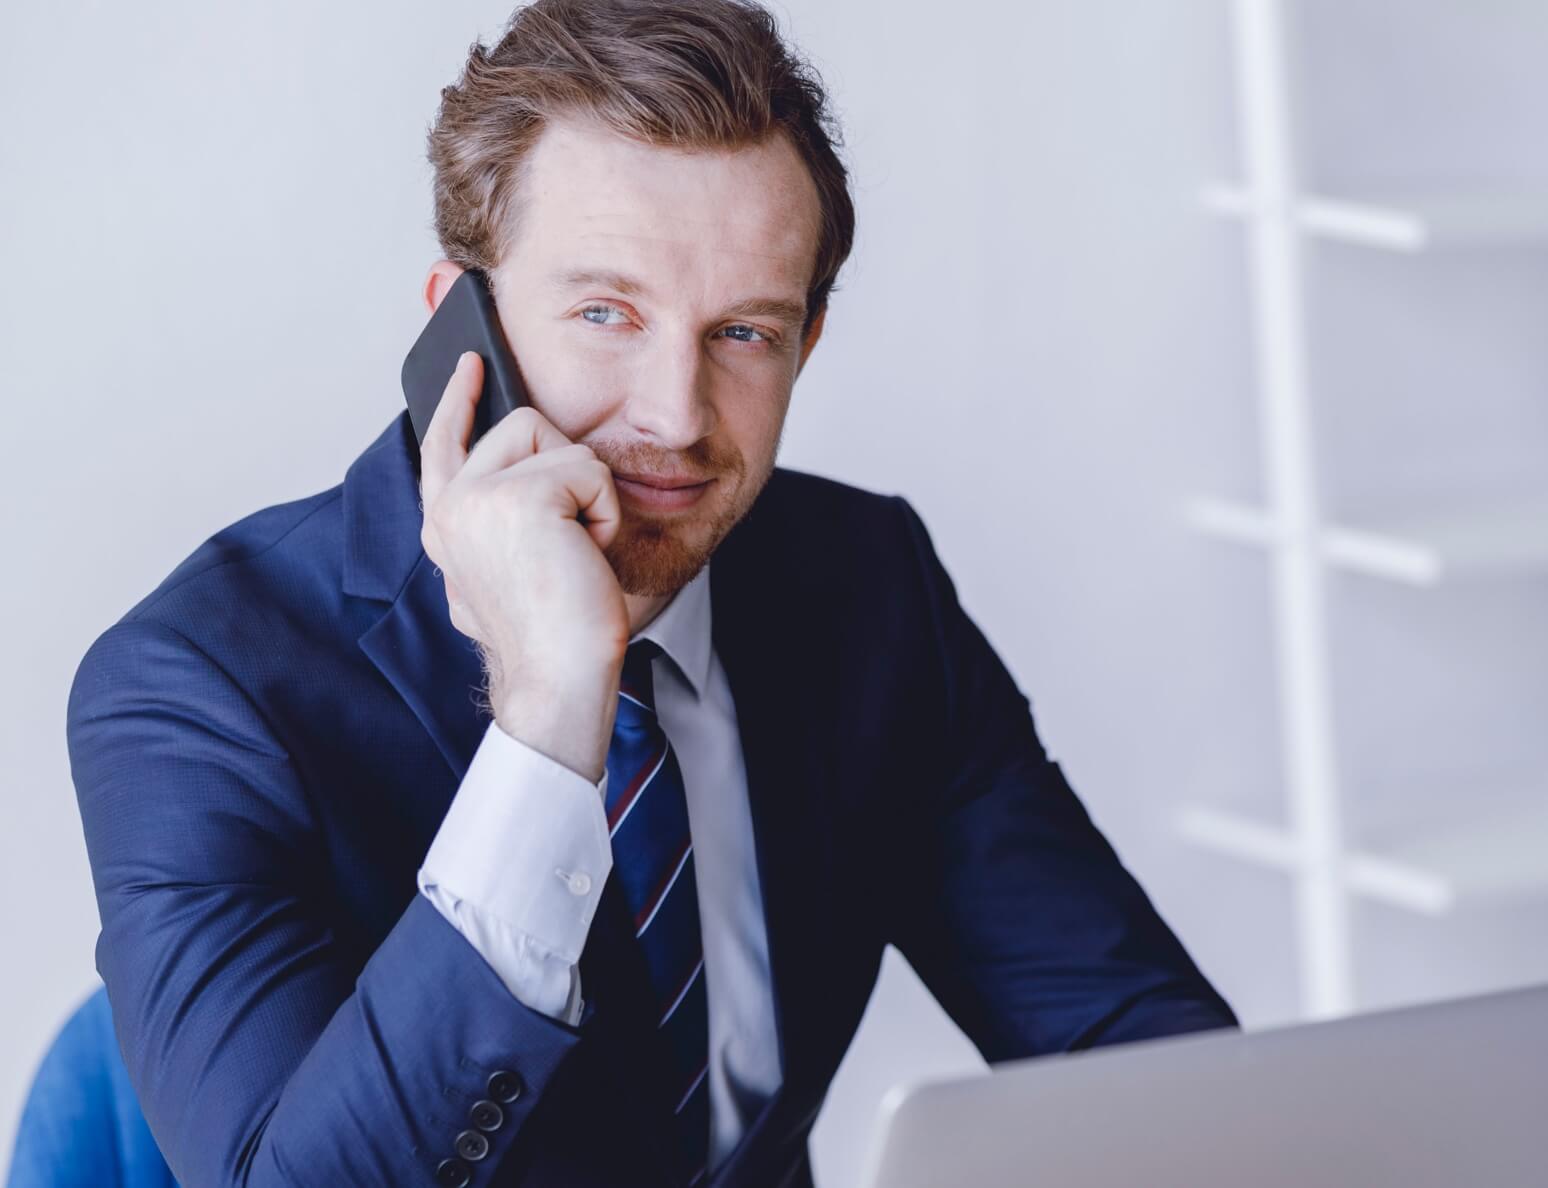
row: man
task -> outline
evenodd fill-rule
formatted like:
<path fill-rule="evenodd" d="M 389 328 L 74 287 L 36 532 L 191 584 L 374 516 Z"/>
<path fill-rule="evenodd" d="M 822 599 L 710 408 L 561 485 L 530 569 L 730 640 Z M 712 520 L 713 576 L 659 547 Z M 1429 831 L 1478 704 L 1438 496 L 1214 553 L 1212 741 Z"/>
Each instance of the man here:
<path fill-rule="evenodd" d="M 816 77 L 789 53 L 763 10 L 732 0 L 537 0 L 490 51 L 476 45 L 429 138 L 442 248 L 424 291 L 433 310 L 465 267 L 486 273 L 532 400 L 467 449 L 483 367 L 469 354 L 451 377 L 421 449 L 401 414 L 329 492 L 256 513 L 208 541 L 89 650 L 70 694 L 69 746 L 103 924 L 97 955 L 133 1083 L 170 1166 L 184 1184 L 809 1184 L 805 1137 L 871 992 L 884 944 L 894 943 L 991 1061 L 1235 1022 L 1092 824 L 1035 734 L 1027 701 L 959 602 L 908 503 L 774 466 L 793 383 L 822 334 L 830 290 L 852 240 L 853 214 Z"/>

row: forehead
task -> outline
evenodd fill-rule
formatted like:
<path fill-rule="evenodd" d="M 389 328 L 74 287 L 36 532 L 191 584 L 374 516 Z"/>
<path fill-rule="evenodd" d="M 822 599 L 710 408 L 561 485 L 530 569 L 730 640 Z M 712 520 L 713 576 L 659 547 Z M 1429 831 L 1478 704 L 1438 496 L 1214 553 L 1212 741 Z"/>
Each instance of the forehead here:
<path fill-rule="evenodd" d="M 530 151 L 521 181 L 517 234 L 509 252 L 521 270 L 582 262 L 667 273 L 675 282 L 774 286 L 803 298 L 814 267 L 820 212 L 816 187 L 795 148 L 784 134 L 735 150 L 679 150 L 644 144 L 587 121 L 551 121 Z"/>

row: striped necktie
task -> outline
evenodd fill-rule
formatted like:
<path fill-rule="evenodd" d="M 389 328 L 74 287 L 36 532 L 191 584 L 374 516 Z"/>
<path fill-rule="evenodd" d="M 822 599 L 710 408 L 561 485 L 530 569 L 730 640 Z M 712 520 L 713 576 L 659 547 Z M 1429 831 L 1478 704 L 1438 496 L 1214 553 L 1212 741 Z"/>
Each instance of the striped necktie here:
<path fill-rule="evenodd" d="M 616 719 L 607 759 L 608 787 L 605 805 L 614 863 L 612 872 L 631 912 L 636 936 L 646 958 L 659 1028 L 672 1054 L 671 1101 L 681 1158 L 679 1184 L 692 1185 L 704 1179 L 709 1143 L 707 1004 L 697 891 L 683 779 L 679 764 L 655 713 L 652 661 L 662 650 L 653 641 L 642 638 L 629 646 L 623 667 Z"/>

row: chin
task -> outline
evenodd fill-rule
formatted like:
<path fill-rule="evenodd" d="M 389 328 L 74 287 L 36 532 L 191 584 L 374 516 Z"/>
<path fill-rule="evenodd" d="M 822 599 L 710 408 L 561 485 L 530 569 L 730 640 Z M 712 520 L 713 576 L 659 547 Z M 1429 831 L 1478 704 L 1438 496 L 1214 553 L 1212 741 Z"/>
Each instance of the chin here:
<path fill-rule="evenodd" d="M 605 553 L 625 594 L 640 597 L 658 597 L 672 595 L 694 578 L 707 563 L 714 551 L 745 511 L 751 499 L 729 501 L 711 515 L 689 521 L 660 519 L 626 514 L 620 531 Z"/>
<path fill-rule="evenodd" d="M 687 535 L 680 529 L 660 523 L 628 521 L 605 553 L 625 594 L 640 597 L 655 597 L 673 594 L 693 579 L 706 563 L 721 538 L 704 541 L 702 526 L 695 525 L 696 530 Z"/>

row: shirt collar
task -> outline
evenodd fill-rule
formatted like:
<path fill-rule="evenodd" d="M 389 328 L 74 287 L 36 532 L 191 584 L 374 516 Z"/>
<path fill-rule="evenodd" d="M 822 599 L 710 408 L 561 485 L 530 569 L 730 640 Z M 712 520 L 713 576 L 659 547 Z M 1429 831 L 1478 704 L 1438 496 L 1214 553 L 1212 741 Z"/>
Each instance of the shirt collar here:
<path fill-rule="evenodd" d="M 640 638 L 652 639 L 673 660 L 687 679 L 696 697 L 701 697 L 707 684 L 710 665 L 712 631 L 709 583 L 711 566 L 707 563 L 691 581 L 681 588 L 651 622 L 631 639 L 631 643 Z"/>

